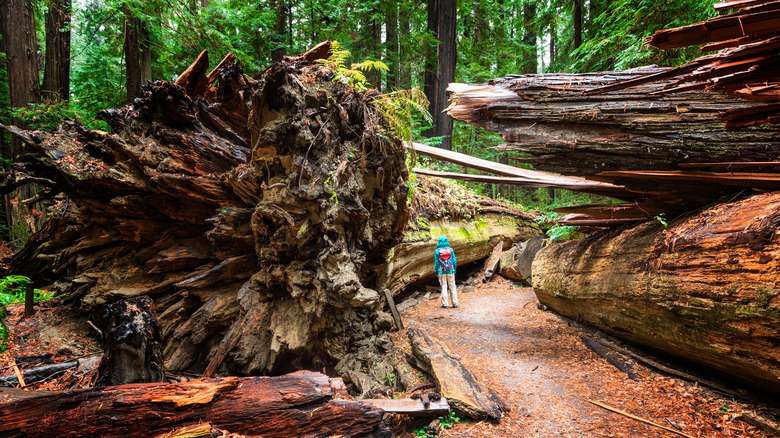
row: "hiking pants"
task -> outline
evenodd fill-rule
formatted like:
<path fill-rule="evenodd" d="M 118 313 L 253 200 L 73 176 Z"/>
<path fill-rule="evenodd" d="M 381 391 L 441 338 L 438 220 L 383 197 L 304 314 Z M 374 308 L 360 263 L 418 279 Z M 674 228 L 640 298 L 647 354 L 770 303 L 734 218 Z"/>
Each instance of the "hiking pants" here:
<path fill-rule="evenodd" d="M 443 274 L 439 275 L 439 281 L 442 289 L 441 296 L 441 305 L 445 307 L 449 307 L 449 298 L 451 295 L 452 301 L 452 306 L 457 307 L 458 305 L 457 290 L 455 282 L 455 274 L 454 273 L 450 274 Z"/>

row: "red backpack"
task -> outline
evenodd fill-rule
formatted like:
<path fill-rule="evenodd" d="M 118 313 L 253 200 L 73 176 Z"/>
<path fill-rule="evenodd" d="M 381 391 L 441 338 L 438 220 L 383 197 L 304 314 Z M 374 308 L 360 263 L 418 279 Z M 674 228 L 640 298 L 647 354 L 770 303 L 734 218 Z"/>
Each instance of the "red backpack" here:
<path fill-rule="evenodd" d="M 442 271 L 447 271 L 452 270 L 453 266 L 452 250 L 449 246 L 445 248 L 439 248 L 439 261 Z"/>

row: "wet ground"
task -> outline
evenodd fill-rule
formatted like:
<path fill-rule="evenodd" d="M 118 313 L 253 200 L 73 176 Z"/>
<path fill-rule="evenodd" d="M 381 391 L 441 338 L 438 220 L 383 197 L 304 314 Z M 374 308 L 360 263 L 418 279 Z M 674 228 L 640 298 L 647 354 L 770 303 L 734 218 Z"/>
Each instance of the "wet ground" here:
<path fill-rule="evenodd" d="M 574 325 L 548 311 L 540 310 L 532 289 L 518 287 L 508 280 L 498 278 L 485 285 L 479 284 L 473 293 L 461 294 L 459 309 L 441 309 L 438 298 L 423 301 L 402 314 L 404 321 L 436 337 L 474 373 L 482 383 L 493 389 L 512 409 L 498 425 L 487 421 L 459 423 L 441 431 L 440 436 L 471 437 L 666 437 L 681 436 L 593 405 L 588 400 L 599 402 L 694 437 L 756 437 L 773 436 L 745 422 L 741 414 L 753 415 L 752 409 L 762 407 L 720 395 L 696 384 L 665 375 L 655 370 L 634 364 L 642 381 L 634 381 L 584 345 L 580 337 L 583 333 Z M 405 343 L 400 333 L 397 342 Z"/>

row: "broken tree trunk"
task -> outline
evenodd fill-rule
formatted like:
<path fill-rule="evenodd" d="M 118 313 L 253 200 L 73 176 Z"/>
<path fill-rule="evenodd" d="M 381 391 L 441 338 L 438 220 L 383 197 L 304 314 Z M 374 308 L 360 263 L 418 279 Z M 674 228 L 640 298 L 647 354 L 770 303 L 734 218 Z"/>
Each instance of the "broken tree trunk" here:
<path fill-rule="evenodd" d="M 498 420 L 503 417 L 504 413 L 509 411 L 509 407 L 489 388 L 483 387 L 466 367 L 444 349 L 441 343 L 417 328 L 410 328 L 408 334 L 414 355 L 423 362 L 434 379 L 441 395 L 447 399 L 450 405 L 455 412 L 473 419 L 488 419 Z"/>
<path fill-rule="evenodd" d="M 636 70 L 575 74 L 513 75 L 490 81 L 483 85 L 451 84 L 450 89 L 453 93 L 449 113 L 455 119 L 498 132 L 508 144 L 499 148 L 519 153 L 511 157 L 517 162 L 533 163 L 535 169 L 570 175 L 596 175 L 604 171 L 649 170 L 664 170 L 674 168 L 680 163 L 709 162 L 715 157 L 720 161 L 773 161 L 776 157 L 771 147 L 780 140 L 780 133 L 768 126 L 742 131 L 726 131 L 720 116 L 726 111 L 755 107 L 760 104 L 717 93 L 696 92 L 666 95 L 656 95 L 668 81 L 661 81 L 634 88 L 587 96 L 582 93 L 614 82 L 654 73 L 661 73 L 665 70 L 634 69 Z"/>
<path fill-rule="evenodd" d="M 271 437 L 332 436 L 360 436 L 374 432 L 380 427 L 382 411 L 368 403 L 335 399 L 331 389 L 310 376 L 300 375 L 286 375 L 275 377 L 255 377 L 194 380 L 178 384 L 153 383 L 147 384 L 134 384 L 61 392 L 41 392 L 35 397 L 0 404 L 0 434 L 7 437 L 47 436 L 56 430 L 58 435 L 80 437 L 109 436 L 146 437 L 205 422 L 231 434 Z M 328 377 L 314 372 L 315 377 Z"/>
<path fill-rule="evenodd" d="M 498 264 L 501 257 L 503 253 L 503 241 L 500 241 L 494 248 L 490 256 L 487 260 L 484 267 L 483 272 L 483 277 L 482 279 L 483 283 L 490 281 Z"/>
<path fill-rule="evenodd" d="M 570 318 L 583 321 L 619 338 L 685 359 L 773 393 L 780 393 L 780 352 L 776 347 L 780 341 L 780 285 L 776 273 L 780 256 L 780 241 L 775 231 L 780 223 L 780 191 L 754 196 L 741 201 L 717 205 L 694 216 L 671 221 L 667 229 L 655 221 L 542 248 L 533 262 L 533 285 L 540 302 Z"/>
<path fill-rule="evenodd" d="M 165 377 L 162 353 L 160 326 L 155 313 L 153 300 L 147 296 L 138 296 L 109 304 L 104 307 L 101 317 L 103 328 L 105 351 L 102 374 L 99 383 L 103 385 L 119 385 L 131 383 L 162 382 Z"/>

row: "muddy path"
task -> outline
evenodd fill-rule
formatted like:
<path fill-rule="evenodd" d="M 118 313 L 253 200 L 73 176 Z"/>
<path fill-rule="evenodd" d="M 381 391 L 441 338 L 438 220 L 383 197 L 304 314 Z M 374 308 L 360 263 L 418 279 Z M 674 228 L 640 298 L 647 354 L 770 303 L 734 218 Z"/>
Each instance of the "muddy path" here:
<path fill-rule="evenodd" d="M 441 309 L 438 298 L 425 300 L 401 314 L 405 321 L 436 337 L 474 373 L 482 383 L 494 389 L 513 410 L 498 424 L 483 422 L 460 423 L 441 431 L 440 436 L 475 437 L 491 436 L 514 437 L 672 437 L 677 435 L 605 410 L 588 402 L 594 400 L 668 427 L 679 427 L 680 431 L 694 437 L 756 437 L 773 436 L 746 423 L 739 415 L 751 413 L 755 407 L 717 394 L 698 385 L 661 374 L 657 371 L 634 364 L 641 381 L 634 381 L 585 346 L 580 337 L 583 333 L 574 325 L 536 306 L 538 302 L 531 288 L 520 288 L 506 280 L 499 278 L 487 284 L 478 284 L 473 293 L 461 294 L 459 309 Z"/>

